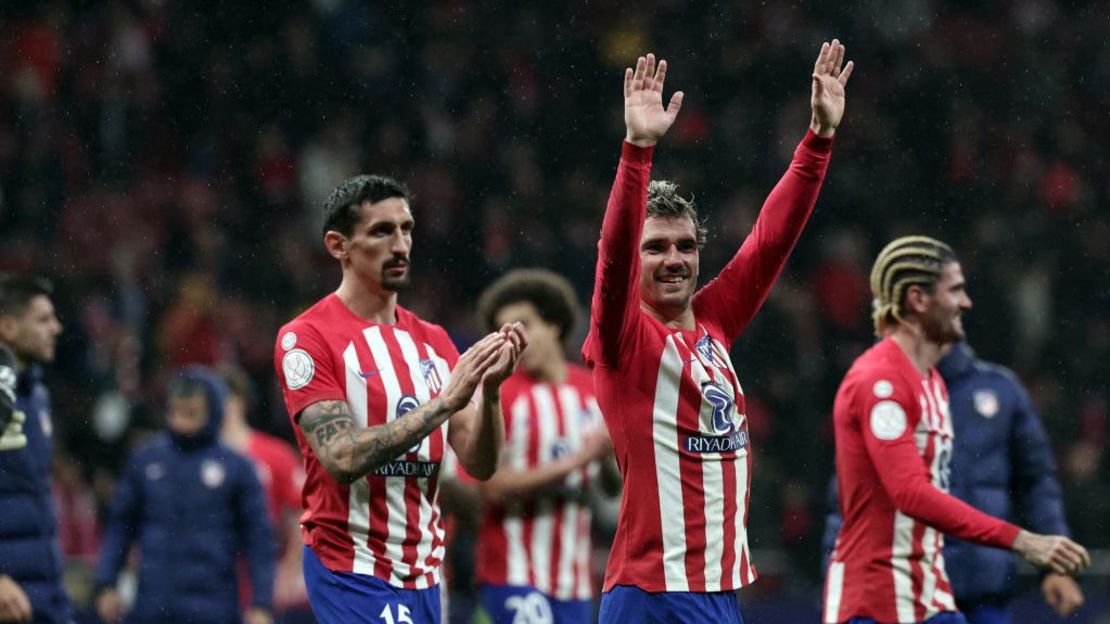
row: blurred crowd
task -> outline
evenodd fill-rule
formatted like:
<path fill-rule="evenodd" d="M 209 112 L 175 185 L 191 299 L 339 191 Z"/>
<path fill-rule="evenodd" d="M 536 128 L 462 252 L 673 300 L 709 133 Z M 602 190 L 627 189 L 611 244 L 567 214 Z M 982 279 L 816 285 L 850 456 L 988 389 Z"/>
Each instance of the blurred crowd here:
<path fill-rule="evenodd" d="M 660 0 L 629 3 L 366 3 L 349 0 L 217 4 L 203 9 L 179 0 L 46 1 L 0 5 L 0 270 L 41 274 L 55 280 L 64 335 L 50 381 L 60 450 L 56 471 L 64 550 L 74 562 L 95 559 L 98 521 L 129 443 L 161 421 L 165 381 L 183 363 L 232 364 L 248 372 L 258 392 L 252 425 L 287 438 L 293 435 L 274 382 L 272 351 L 277 327 L 337 284 L 338 270 L 321 246 L 321 203 L 339 181 L 358 172 L 377 172 L 407 181 L 415 195 L 414 285 L 400 303 L 447 327 L 461 346 L 478 334 L 472 310 L 479 290 L 512 266 L 543 266 L 562 272 L 589 301 L 599 226 L 623 133 L 619 84 L 623 68 L 650 50 L 670 61 L 668 85 L 687 93 L 678 123 L 656 152 L 655 176 L 674 179 L 708 217 L 711 235 L 702 257 L 702 275 L 715 274 L 742 240 L 808 124 L 809 73 L 821 41 L 839 36 L 857 65 L 826 184 L 811 222 L 774 293 L 733 354 L 747 396 L 756 460 L 749 537 L 766 577 L 753 592 L 809 592 L 819 581 L 824 486 L 832 465 L 831 400 L 846 367 L 871 341 L 868 270 L 878 248 L 895 235 L 921 231 L 951 243 L 961 257 L 975 307 L 964 323 L 980 356 L 1012 366 L 1030 389 L 1056 450 L 1072 533 L 1090 548 L 1110 548 L 1110 460 L 1107 455 L 1110 348 L 1110 155 L 1104 138 L 1110 135 L 1110 9 L 1104 3 L 1037 0 L 862 0 L 850 8 L 818 2 L 700 3 Z"/>

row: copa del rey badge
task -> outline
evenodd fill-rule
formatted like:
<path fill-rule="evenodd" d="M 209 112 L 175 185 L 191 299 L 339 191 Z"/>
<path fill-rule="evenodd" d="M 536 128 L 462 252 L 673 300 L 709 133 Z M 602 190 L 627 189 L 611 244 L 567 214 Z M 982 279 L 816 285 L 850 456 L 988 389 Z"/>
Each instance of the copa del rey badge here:
<path fill-rule="evenodd" d="M 999 400 L 997 395 L 994 391 L 987 389 L 978 390 L 973 393 L 973 400 L 976 411 L 986 418 L 992 418 L 998 413 L 1000 406 Z"/>

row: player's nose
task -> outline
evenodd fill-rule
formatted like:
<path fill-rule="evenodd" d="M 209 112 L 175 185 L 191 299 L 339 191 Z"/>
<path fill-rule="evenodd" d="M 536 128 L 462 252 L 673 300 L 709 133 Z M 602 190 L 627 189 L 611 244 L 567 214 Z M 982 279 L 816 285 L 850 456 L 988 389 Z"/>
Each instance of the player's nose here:
<path fill-rule="evenodd" d="M 407 255 L 407 254 L 411 247 L 411 240 L 407 237 L 400 233 L 399 233 L 392 237 L 390 248 L 395 255 Z"/>

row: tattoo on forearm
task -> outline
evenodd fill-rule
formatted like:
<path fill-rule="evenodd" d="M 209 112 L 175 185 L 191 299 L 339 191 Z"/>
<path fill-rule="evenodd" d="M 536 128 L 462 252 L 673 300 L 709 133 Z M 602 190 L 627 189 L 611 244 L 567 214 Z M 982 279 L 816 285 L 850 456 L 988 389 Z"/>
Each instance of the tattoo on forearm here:
<path fill-rule="evenodd" d="M 353 417 L 346 402 L 334 400 L 314 403 L 303 411 L 297 422 L 321 463 L 328 472 L 344 483 L 352 483 L 379 466 L 394 459 L 421 440 L 448 418 L 450 414 L 437 397 L 402 417 L 385 424 L 362 429 L 355 429 Z"/>

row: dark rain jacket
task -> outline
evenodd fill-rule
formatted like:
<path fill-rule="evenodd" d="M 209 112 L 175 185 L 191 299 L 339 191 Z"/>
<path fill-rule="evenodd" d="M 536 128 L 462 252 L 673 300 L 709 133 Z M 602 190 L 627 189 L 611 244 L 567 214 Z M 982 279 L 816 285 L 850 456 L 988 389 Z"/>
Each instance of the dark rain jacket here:
<path fill-rule="evenodd" d="M 193 368 L 183 372 L 205 384 L 210 418 L 201 432 L 187 438 L 163 432 L 133 454 L 119 480 L 97 570 L 96 583 L 98 589 L 114 585 L 132 544 L 139 545 L 138 587 L 136 601 L 126 619 L 132 623 L 193 623 L 218 624 L 240 622 L 236 564 L 242 556 L 250 573 L 253 604 L 270 610 L 274 575 L 275 546 L 262 488 L 250 461 L 217 441 L 226 391 L 222 381 L 206 370 Z"/>
<path fill-rule="evenodd" d="M 61 583 L 63 568 L 62 559 L 57 540 L 57 519 L 51 492 L 51 469 L 53 446 L 49 395 L 42 382 L 41 368 L 32 365 L 18 377 L 16 392 L 16 408 L 25 414 L 24 432 L 28 444 L 21 449 L 0 451 L 0 575 L 10 576 L 27 595 L 32 607 L 34 623 L 67 623 L 71 621 L 69 603 Z"/>

